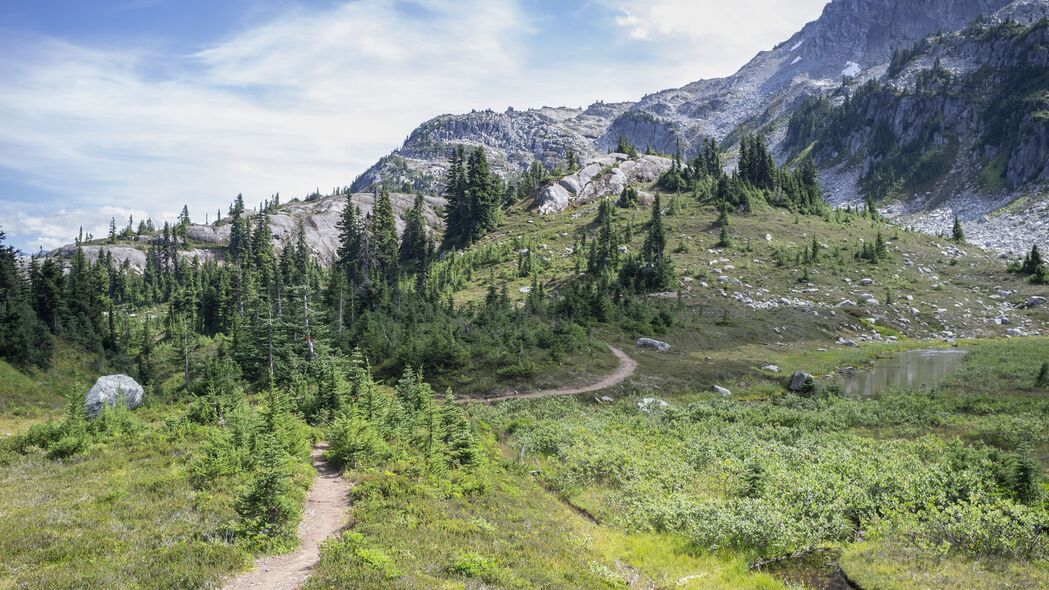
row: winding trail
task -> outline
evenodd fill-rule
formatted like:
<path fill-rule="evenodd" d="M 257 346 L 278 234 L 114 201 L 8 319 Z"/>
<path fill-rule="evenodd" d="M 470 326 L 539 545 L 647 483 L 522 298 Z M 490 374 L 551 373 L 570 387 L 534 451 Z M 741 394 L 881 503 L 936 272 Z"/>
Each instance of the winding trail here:
<path fill-rule="evenodd" d="M 510 394 L 486 398 L 477 398 L 469 401 L 492 403 L 514 399 L 524 399 L 557 396 L 573 395 L 603 390 L 623 382 L 637 370 L 637 362 L 620 349 L 609 344 L 608 347 L 620 362 L 616 370 L 597 381 L 588 385 Z"/>
<path fill-rule="evenodd" d="M 321 542 L 349 525 L 350 493 L 351 483 L 341 477 L 337 470 L 325 460 L 323 454 L 328 444 L 320 443 L 312 450 L 313 465 L 318 474 L 307 494 L 303 517 L 297 532 L 300 539 L 299 548 L 291 554 L 259 558 L 254 569 L 235 578 L 224 586 L 224 590 L 296 590 L 304 583 L 319 561 Z M 491 403 L 507 400 L 572 395 L 602 390 L 621 383 L 636 372 L 637 362 L 620 349 L 609 345 L 611 351 L 619 361 L 617 369 L 596 382 L 587 385 L 504 395 L 483 399 L 465 400 L 478 402 Z"/>
<path fill-rule="evenodd" d="M 223 590 L 295 590 L 303 584 L 318 562 L 321 542 L 349 525 L 350 492 L 351 482 L 341 477 L 337 469 L 325 460 L 323 453 L 327 447 L 327 443 L 319 443 L 312 452 L 313 465 L 318 474 L 307 494 L 302 521 L 297 530 L 300 541 L 299 549 L 289 554 L 262 558 L 256 561 L 256 568 L 239 576 L 225 585 Z"/>

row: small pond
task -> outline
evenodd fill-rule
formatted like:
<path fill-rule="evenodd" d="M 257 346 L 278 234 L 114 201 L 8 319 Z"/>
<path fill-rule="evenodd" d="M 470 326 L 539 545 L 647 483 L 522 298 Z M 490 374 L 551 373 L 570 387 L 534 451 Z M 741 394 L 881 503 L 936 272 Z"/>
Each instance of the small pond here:
<path fill-rule="evenodd" d="M 951 348 L 905 351 L 878 360 L 869 368 L 856 370 L 840 377 L 839 381 L 846 393 L 858 395 L 871 395 L 889 389 L 920 389 L 932 386 L 960 368 L 967 352 L 963 349 Z"/>
<path fill-rule="evenodd" d="M 848 580 L 838 564 L 840 552 L 832 549 L 817 549 L 817 550 L 794 556 L 773 561 L 756 568 L 759 571 L 765 572 L 783 581 L 791 588 L 801 587 L 817 590 L 854 590 L 858 588 Z"/>

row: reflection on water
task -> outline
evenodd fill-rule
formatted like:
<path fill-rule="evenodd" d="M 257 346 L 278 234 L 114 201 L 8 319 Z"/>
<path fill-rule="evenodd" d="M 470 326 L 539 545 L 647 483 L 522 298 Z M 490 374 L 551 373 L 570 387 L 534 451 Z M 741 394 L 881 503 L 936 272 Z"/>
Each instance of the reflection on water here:
<path fill-rule="evenodd" d="M 871 368 L 857 371 L 842 378 L 842 385 L 847 394 L 869 395 L 888 389 L 919 389 L 933 385 L 960 368 L 967 351 L 963 349 L 931 349 L 906 351 L 876 361 Z"/>
<path fill-rule="evenodd" d="M 804 588 L 816 590 L 854 590 L 858 588 L 848 580 L 838 564 L 840 551 L 832 549 L 818 549 L 802 554 L 779 559 L 764 564 L 754 569 L 765 572 L 785 582 L 789 588 Z"/>

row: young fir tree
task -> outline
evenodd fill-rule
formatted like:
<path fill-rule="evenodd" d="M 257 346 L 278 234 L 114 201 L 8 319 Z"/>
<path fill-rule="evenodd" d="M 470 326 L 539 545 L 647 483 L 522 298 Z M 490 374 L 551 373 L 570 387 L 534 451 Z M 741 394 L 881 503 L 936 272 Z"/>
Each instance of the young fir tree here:
<path fill-rule="evenodd" d="M 376 197 L 375 205 L 369 218 L 368 233 L 370 234 L 372 250 L 375 261 L 375 271 L 377 281 L 391 288 L 396 287 L 399 272 L 398 261 L 398 242 L 396 226 L 396 219 L 392 206 L 389 193 L 383 189 Z"/>
<path fill-rule="evenodd" d="M 961 243 L 965 243 L 965 237 L 963 227 L 957 215 L 955 215 L 952 230 L 952 237 L 953 241 Z"/>
<path fill-rule="evenodd" d="M 6 237 L 3 231 L 0 231 L 0 356 L 17 364 L 47 367 L 50 361 L 52 342 L 51 335 L 46 326 L 39 318 L 34 310 L 30 300 L 31 292 L 29 282 L 20 267 L 17 250 L 4 244 Z"/>
<path fill-rule="evenodd" d="M 417 272 L 424 266 L 431 248 L 424 215 L 424 200 L 422 195 L 416 195 L 413 206 L 405 217 L 405 225 L 402 235 L 399 253 L 399 261 L 404 268 Z"/>
<path fill-rule="evenodd" d="M 1024 260 L 1021 267 L 1021 272 L 1024 274 L 1035 275 L 1041 272 L 1045 264 L 1040 252 L 1037 244 L 1034 244 L 1029 254 L 1025 256 Z"/>

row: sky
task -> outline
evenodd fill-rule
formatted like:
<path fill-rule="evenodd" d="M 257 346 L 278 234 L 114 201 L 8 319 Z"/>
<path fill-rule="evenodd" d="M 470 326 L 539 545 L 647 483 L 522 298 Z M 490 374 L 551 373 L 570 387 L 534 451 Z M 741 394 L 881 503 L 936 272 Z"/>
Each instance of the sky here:
<path fill-rule="evenodd" d="M 129 219 L 173 220 L 186 204 L 194 221 L 210 220 L 240 192 L 251 205 L 279 192 L 283 200 L 347 185 L 379 158 L 399 146 L 415 126 L 435 116 L 472 110 L 587 105 L 595 101 L 635 100 L 648 93 L 734 72 L 756 53 L 774 46 L 820 15 L 825 0 L 284 0 L 0 0 L 0 227 L 10 244 L 30 254 L 71 242 L 79 230 L 104 236 L 112 217 L 123 227 Z"/>

